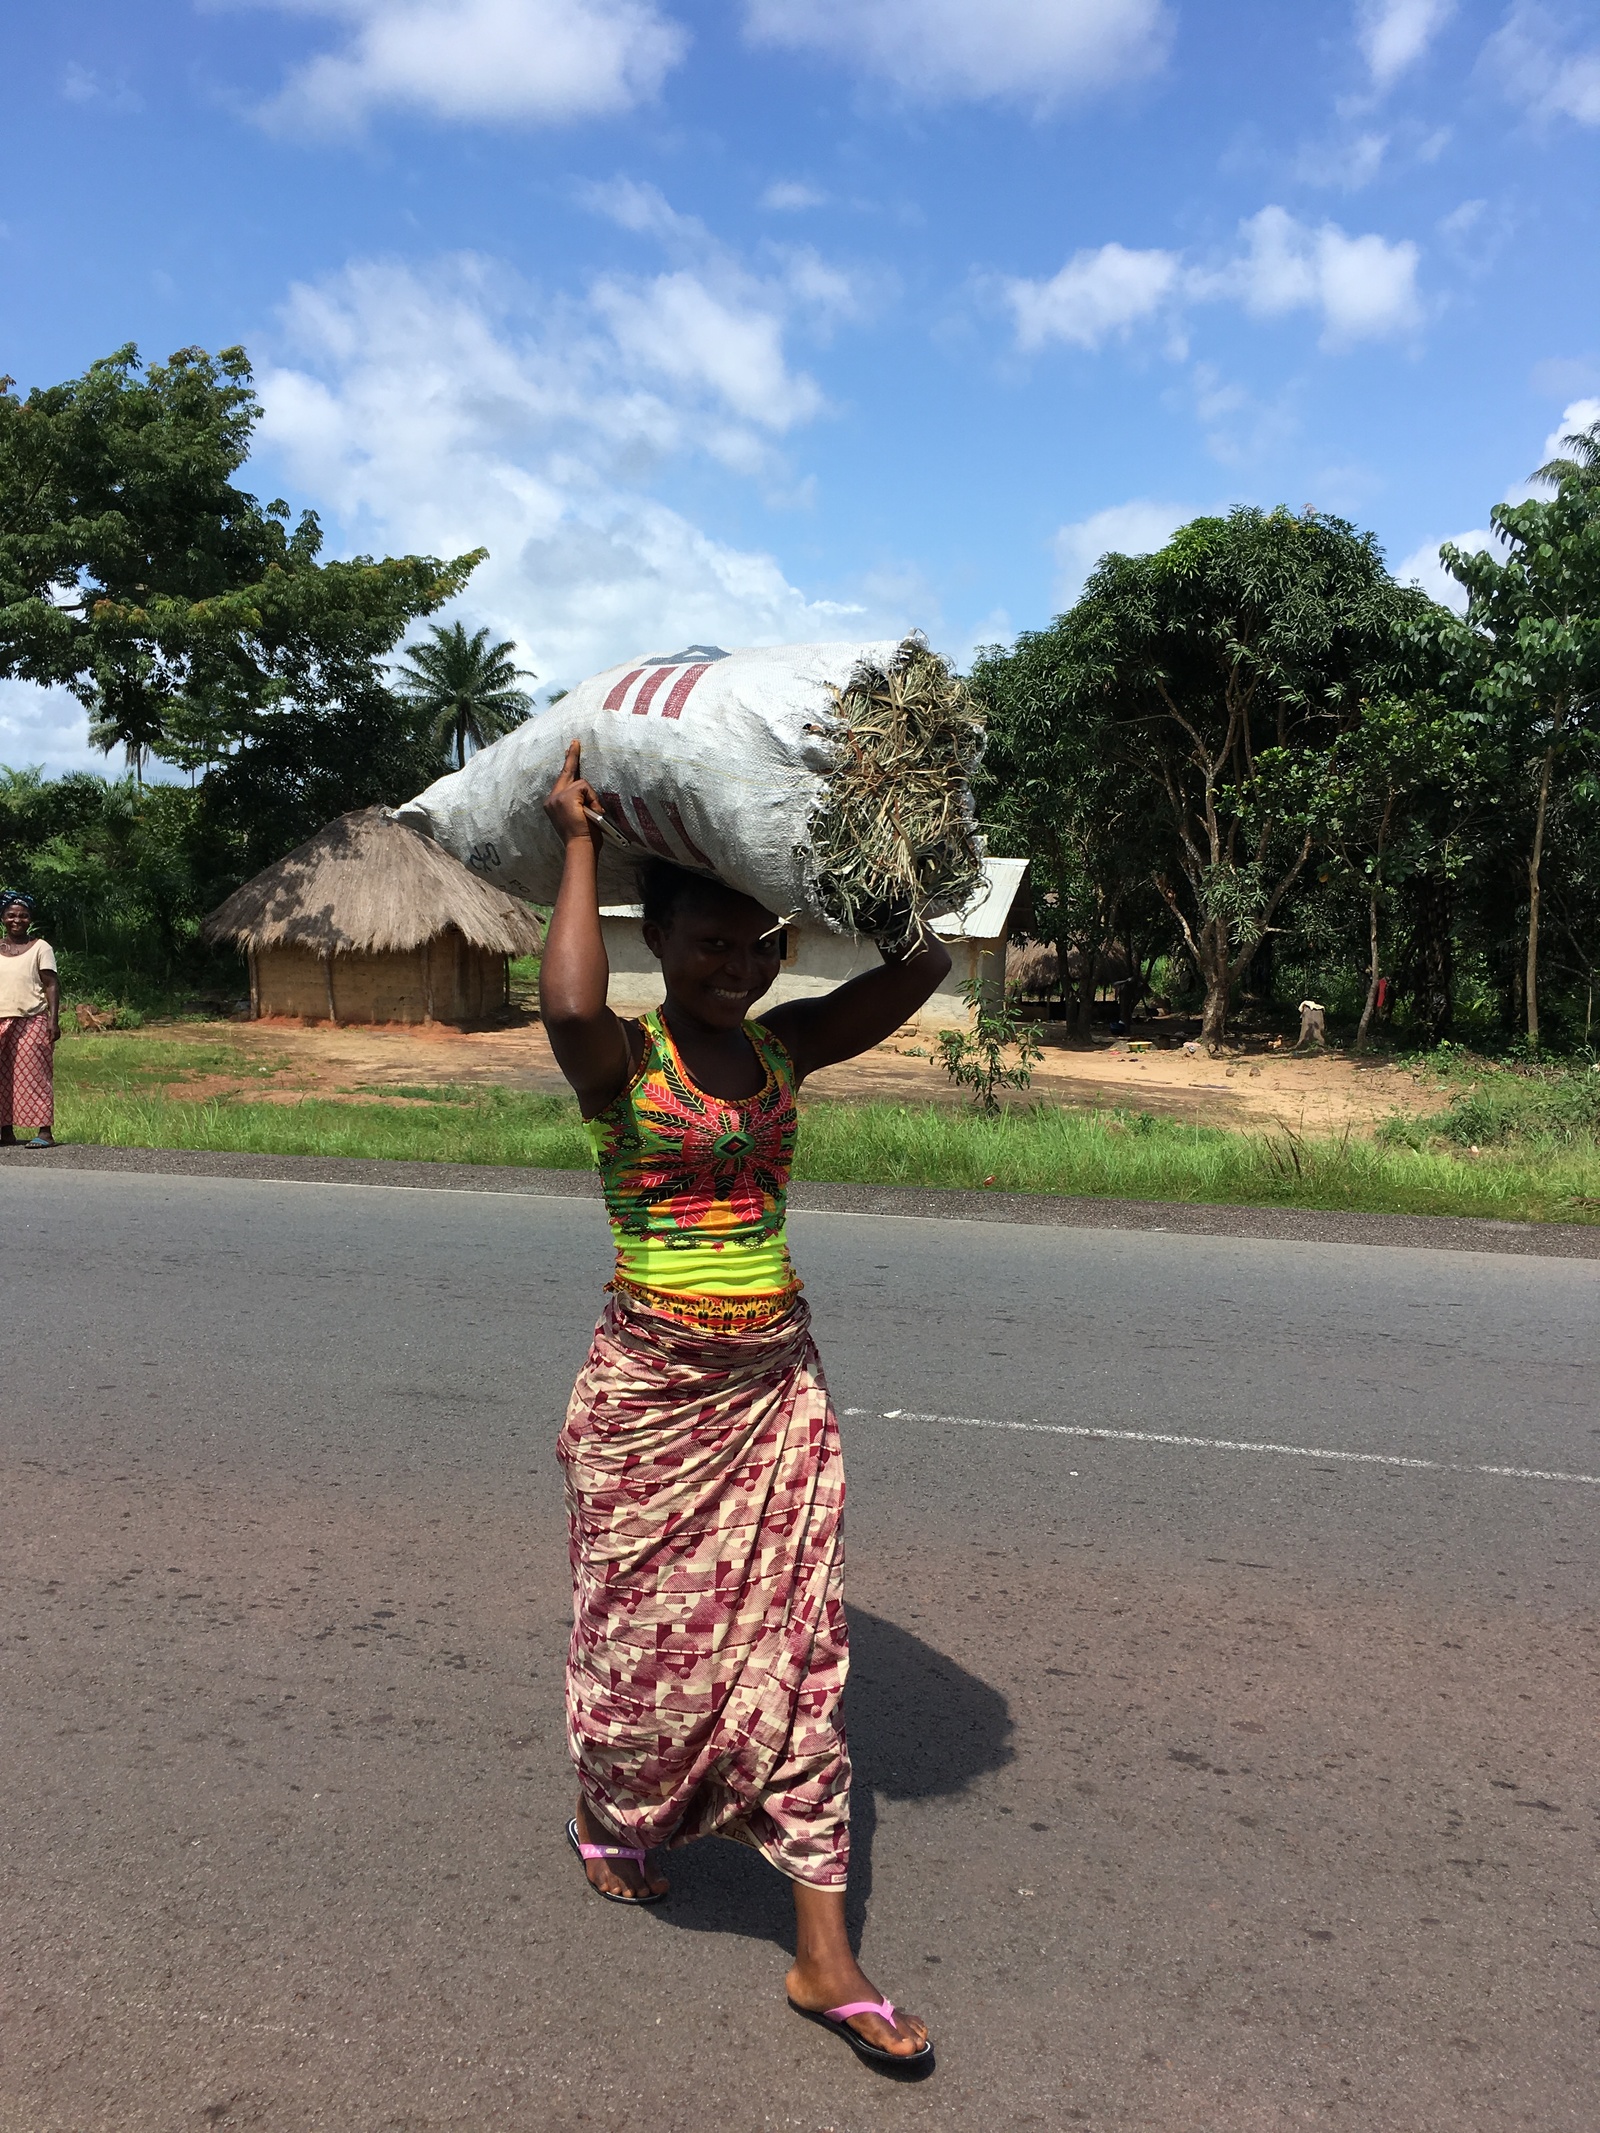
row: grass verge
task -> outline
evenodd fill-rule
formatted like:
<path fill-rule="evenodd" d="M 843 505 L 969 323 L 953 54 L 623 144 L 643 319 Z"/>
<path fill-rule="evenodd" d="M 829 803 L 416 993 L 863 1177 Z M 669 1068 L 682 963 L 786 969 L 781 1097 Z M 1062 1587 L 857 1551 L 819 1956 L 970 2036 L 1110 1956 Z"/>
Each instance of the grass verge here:
<path fill-rule="evenodd" d="M 1249 1133 L 1184 1125 L 1143 1114 L 1089 1112 L 1042 1105 L 989 1117 L 941 1106 L 819 1103 L 805 1106 L 795 1175 L 814 1181 L 1407 1214 L 1459 1215 L 1530 1221 L 1600 1222 L 1600 1147 L 1587 1135 L 1507 1139 L 1472 1156 L 1448 1128 L 1409 1145 L 1402 1139 L 1307 1138 L 1280 1131 Z M 180 1094 L 183 1080 L 206 1075 L 271 1071 L 234 1047 L 105 1038 L 64 1041 L 58 1059 L 58 1130 L 64 1139 L 108 1145 L 559 1168 L 586 1168 L 590 1147 L 574 1105 L 566 1098 L 493 1089 L 421 1086 L 366 1092 L 371 1100 L 336 1102 L 311 1096 L 291 1104 L 252 1101 L 246 1093 L 192 1101 Z"/>

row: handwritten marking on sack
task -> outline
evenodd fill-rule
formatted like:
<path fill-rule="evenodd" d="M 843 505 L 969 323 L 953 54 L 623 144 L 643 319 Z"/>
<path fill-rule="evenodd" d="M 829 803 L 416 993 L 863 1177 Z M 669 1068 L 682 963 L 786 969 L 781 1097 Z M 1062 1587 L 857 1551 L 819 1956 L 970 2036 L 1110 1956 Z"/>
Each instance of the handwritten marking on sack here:
<path fill-rule="evenodd" d="M 603 707 L 606 711 L 621 709 L 628 690 L 640 677 L 645 670 L 641 668 L 632 671 L 616 684 L 606 698 Z"/>
<path fill-rule="evenodd" d="M 674 672 L 670 667 L 661 667 L 654 670 L 641 686 L 631 707 L 634 715 L 647 715 L 652 700 L 664 681 Z"/>
<path fill-rule="evenodd" d="M 486 872 L 499 868 L 501 861 L 499 848 L 496 843 L 487 841 L 473 845 L 469 851 L 466 862 L 470 870 Z"/>
<path fill-rule="evenodd" d="M 675 720 L 679 718 L 689 695 L 699 680 L 708 670 L 709 662 L 690 667 L 679 675 L 662 709 L 662 718 Z"/>

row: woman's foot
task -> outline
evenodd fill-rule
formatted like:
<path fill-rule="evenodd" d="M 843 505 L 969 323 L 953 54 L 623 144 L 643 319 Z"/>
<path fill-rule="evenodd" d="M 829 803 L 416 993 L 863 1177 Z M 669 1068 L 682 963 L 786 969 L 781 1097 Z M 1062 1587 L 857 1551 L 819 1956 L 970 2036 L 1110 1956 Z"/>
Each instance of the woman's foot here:
<path fill-rule="evenodd" d="M 847 1951 L 830 1958 L 795 1961 L 786 1976 L 786 1990 L 792 2003 L 814 2014 L 860 2001 L 883 2002 L 883 1997 Z M 850 2016 L 846 2024 L 868 2044 L 908 2059 L 929 2040 L 925 2024 L 896 2007 L 893 2026 L 879 2014 L 867 2013 Z"/>
<path fill-rule="evenodd" d="M 669 1885 L 665 1879 L 648 1871 L 648 1863 L 625 1859 L 596 1859 L 583 1861 L 589 1882 L 603 1894 L 624 1900 L 648 1894 L 659 1897 L 667 1893 Z M 587 1844 L 612 1846 L 628 1842 L 605 1828 L 591 1816 L 580 1798 L 576 1816 L 579 1841 Z"/>

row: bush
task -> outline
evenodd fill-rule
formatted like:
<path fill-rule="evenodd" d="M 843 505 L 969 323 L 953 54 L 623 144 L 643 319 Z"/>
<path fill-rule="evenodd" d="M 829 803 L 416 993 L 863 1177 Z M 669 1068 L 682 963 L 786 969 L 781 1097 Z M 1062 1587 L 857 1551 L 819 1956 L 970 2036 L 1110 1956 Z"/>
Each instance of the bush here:
<path fill-rule="evenodd" d="M 1443 1046 L 1430 1062 L 1447 1078 L 1470 1077 L 1443 1110 L 1426 1118 L 1388 1121 L 1378 1135 L 1386 1144 L 1420 1147 L 1437 1140 L 1460 1148 L 1525 1147 L 1572 1149 L 1600 1147 L 1600 1068 L 1590 1065 L 1501 1064 L 1473 1060 Z"/>

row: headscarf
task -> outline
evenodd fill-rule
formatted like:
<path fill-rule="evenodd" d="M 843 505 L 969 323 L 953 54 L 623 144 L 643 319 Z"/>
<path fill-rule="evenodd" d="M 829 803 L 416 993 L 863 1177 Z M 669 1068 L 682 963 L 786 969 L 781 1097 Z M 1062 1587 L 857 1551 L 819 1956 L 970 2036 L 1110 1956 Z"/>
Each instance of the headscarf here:
<path fill-rule="evenodd" d="M 25 892 L 17 890 L 0 893 L 0 915 L 13 904 L 21 904 L 26 910 L 31 918 L 35 908 L 35 899 Z"/>

